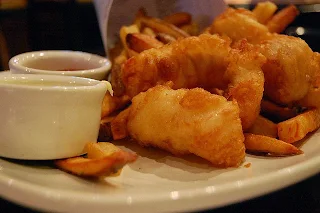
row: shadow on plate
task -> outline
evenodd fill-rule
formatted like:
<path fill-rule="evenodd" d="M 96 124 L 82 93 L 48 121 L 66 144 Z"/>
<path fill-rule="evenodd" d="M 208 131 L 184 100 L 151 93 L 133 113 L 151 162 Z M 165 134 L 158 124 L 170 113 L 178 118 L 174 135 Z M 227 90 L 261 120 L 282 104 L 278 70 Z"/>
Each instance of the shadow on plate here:
<path fill-rule="evenodd" d="M 175 156 L 168 152 L 158 149 L 150 147 L 143 147 L 130 140 L 131 141 L 118 141 L 114 142 L 114 144 L 136 153 L 139 157 L 137 161 L 133 163 L 128 165 L 131 169 L 137 172 L 149 174 L 153 174 L 159 177 L 171 180 L 185 181 L 186 182 L 200 180 L 206 180 L 222 174 L 222 173 L 231 171 L 238 168 L 230 168 L 226 169 L 222 168 L 217 168 L 213 166 L 207 161 L 197 156 L 193 155 Z"/>
<path fill-rule="evenodd" d="M 51 168 L 56 166 L 54 166 L 54 162 L 51 160 L 21 160 L 9 158 L 4 157 L 0 157 L 0 159 L 4 160 L 5 161 L 9 162 L 13 164 L 24 166 L 33 167 L 39 169 L 53 169 Z"/>
<path fill-rule="evenodd" d="M 29 176 L 35 178 L 43 177 L 49 175 L 48 181 L 50 180 L 52 185 L 53 185 L 58 189 L 65 189 L 73 186 L 64 185 L 70 183 L 75 184 L 74 188 L 75 187 L 82 187 L 86 186 L 90 188 L 91 187 L 97 187 L 101 190 L 106 189 L 109 191 L 110 189 L 115 190 L 119 189 L 120 187 L 105 180 L 104 177 L 98 178 L 89 178 L 79 177 L 69 173 L 63 171 L 55 167 L 54 161 L 50 160 L 19 160 L 1 157 L 0 158 L 0 166 L 5 174 L 15 178 L 19 179 L 24 176 L 25 177 L 24 181 L 28 181 L 30 178 L 26 176 Z M 41 182 L 48 183 L 42 179 L 37 183 L 41 185 Z M 51 179 L 57 176 L 57 182 Z M 58 181 L 62 179 L 64 181 Z M 98 185 L 95 184 L 98 183 Z"/>

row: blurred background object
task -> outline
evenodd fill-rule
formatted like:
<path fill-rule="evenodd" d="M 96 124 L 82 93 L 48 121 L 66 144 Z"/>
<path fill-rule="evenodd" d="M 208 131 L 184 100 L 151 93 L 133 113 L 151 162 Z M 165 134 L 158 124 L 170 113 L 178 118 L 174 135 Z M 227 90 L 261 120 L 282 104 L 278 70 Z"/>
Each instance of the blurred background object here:
<path fill-rule="evenodd" d="M 8 68 L 8 59 L 18 54 L 29 51 L 56 49 L 78 50 L 93 53 L 104 56 L 105 52 L 100 34 L 97 18 L 92 0 L 0 0 L 0 71 Z M 316 20 L 320 20 L 320 0 L 274 0 L 280 8 L 290 3 L 296 4 L 301 13 L 299 17 L 283 32 L 287 34 L 303 38 L 311 47 L 315 51 L 320 51 L 320 42 L 316 42 L 320 37 L 320 23 Z M 252 9 L 259 0 L 225 0 L 229 5 L 235 7 L 244 7 Z"/>
<path fill-rule="evenodd" d="M 0 0 L 0 28 L 1 34 L 0 39 L 0 57 L 1 59 L 0 70 L 7 69 L 8 58 L 24 52 L 40 50 L 47 50 L 51 49 L 60 50 L 75 50 L 93 53 L 100 55 L 104 55 L 102 41 L 93 4 L 91 0 Z"/>
<path fill-rule="evenodd" d="M 27 4 L 27 0 L 1 0 L 0 2 L 0 6 L 1 10 L 16 9 L 18 9 L 25 8 Z"/>

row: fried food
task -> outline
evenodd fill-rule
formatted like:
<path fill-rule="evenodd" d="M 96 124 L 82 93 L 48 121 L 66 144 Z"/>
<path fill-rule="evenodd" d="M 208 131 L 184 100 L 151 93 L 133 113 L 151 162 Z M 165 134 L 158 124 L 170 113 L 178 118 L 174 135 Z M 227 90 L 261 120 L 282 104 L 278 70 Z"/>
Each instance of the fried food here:
<path fill-rule="evenodd" d="M 294 107 L 291 108 L 287 107 L 283 107 L 276 104 L 268 100 L 264 99 L 262 99 L 261 104 L 261 114 L 262 114 L 268 117 L 277 122 L 283 121 L 289 119 L 298 115 L 298 109 Z"/>
<path fill-rule="evenodd" d="M 273 155 L 282 155 L 280 156 L 293 155 L 301 154 L 304 152 L 293 145 L 277 139 L 266 136 L 260 135 L 249 134 L 245 134 L 245 141 L 244 141 L 246 149 L 249 151 L 260 152 L 269 153 Z"/>
<path fill-rule="evenodd" d="M 129 48 L 133 50 L 138 53 L 139 53 L 145 50 L 153 48 L 158 48 L 164 45 L 164 44 L 155 38 L 151 36 L 140 33 L 134 33 L 130 34 L 127 34 L 126 38 L 126 42 Z"/>
<path fill-rule="evenodd" d="M 79 176 L 88 177 L 96 177 L 107 176 L 115 173 L 128 163 L 134 162 L 137 158 L 137 155 L 133 153 L 124 151 L 110 143 L 91 143 L 86 144 L 86 148 L 88 153 L 88 158 L 81 157 L 77 157 L 65 159 L 57 160 L 55 161 L 55 165 L 59 168 L 65 171 Z"/>
<path fill-rule="evenodd" d="M 115 118 L 116 114 L 114 115 L 105 117 L 101 119 L 100 124 L 98 139 L 99 142 L 104 141 L 111 141 L 113 138 L 111 128 L 111 121 Z"/>
<path fill-rule="evenodd" d="M 256 6 L 252 11 L 256 18 L 259 23 L 264 24 L 265 24 L 271 19 L 278 8 L 277 7 L 275 4 L 269 1 L 264 1 L 266 2 L 259 2 Z"/>
<path fill-rule="evenodd" d="M 267 17 L 272 13 L 273 9 L 267 7 L 273 7 L 272 4 L 266 5 L 269 3 L 260 3 L 265 5 L 261 5 L 256 7 L 254 11 L 246 10 L 248 9 L 238 8 L 239 9 L 227 8 L 222 14 L 215 18 L 210 28 L 209 32 L 212 34 L 216 34 L 229 36 L 233 41 L 237 41 L 243 39 L 247 39 L 251 43 L 257 44 L 261 41 L 266 39 L 274 33 L 279 33 L 283 31 L 296 17 L 299 13 L 298 9 L 293 5 L 288 6 L 271 17 L 269 21 L 265 25 L 261 19 L 265 19 Z M 266 17 L 258 15 L 259 10 L 263 10 L 267 12 Z"/>
<path fill-rule="evenodd" d="M 132 99 L 132 104 L 128 109 L 127 125 L 121 125 L 127 129 L 129 136 L 134 139 L 143 146 L 152 146 L 161 148 L 177 155 L 187 154 L 192 153 L 210 161 L 213 165 L 221 167 L 239 166 L 244 158 L 245 151 L 243 143 L 244 138 L 242 131 L 241 122 L 239 118 L 239 109 L 236 102 L 227 101 L 224 97 L 212 94 L 200 88 L 172 90 L 166 86 L 159 85 L 141 93 Z"/>
<path fill-rule="evenodd" d="M 307 94 L 314 76 L 317 68 L 314 62 L 314 54 L 306 42 L 299 38 L 283 35 L 274 35 L 269 39 L 265 40 L 260 43 L 260 51 L 267 59 L 266 63 L 264 64 L 262 68 L 265 78 L 265 93 L 266 97 L 276 103 L 286 105 L 290 104 L 303 98 Z"/>
<path fill-rule="evenodd" d="M 274 123 L 268 119 L 260 115 L 256 118 L 256 119 L 253 125 L 245 132 L 250 133 L 257 135 L 261 135 L 268 136 L 273 138 L 277 138 L 278 134 L 278 131 L 277 124 Z"/>
<path fill-rule="evenodd" d="M 144 27 L 141 32 L 142 33 L 146 35 L 153 36 L 151 37 L 156 37 L 156 33 L 150 28 L 148 27 Z"/>
<path fill-rule="evenodd" d="M 245 38 L 251 43 L 257 43 L 262 40 L 269 36 L 268 34 L 269 32 L 268 28 L 264 25 L 258 22 L 257 18 L 253 12 L 242 8 L 236 9 L 231 8 L 227 8 L 222 14 L 215 18 L 210 28 L 209 33 L 214 34 L 225 35 L 229 37 L 234 41 L 237 41 Z"/>
<path fill-rule="evenodd" d="M 309 46 L 301 39 L 290 36 L 275 34 L 271 32 L 279 32 L 292 22 L 299 12 L 296 7 L 291 5 L 280 11 L 269 20 L 267 26 L 260 23 L 257 19 L 260 15 L 259 11 L 269 11 L 270 15 L 273 9 L 266 9 L 272 5 L 272 3 L 260 3 L 253 12 L 245 9 L 235 9 L 229 8 L 214 20 L 210 28 L 210 32 L 228 36 L 235 42 L 245 38 L 251 43 L 256 44 L 260 47 L 260 51 L 267 59 L 267 63 L 263 65 L 263 70 L 265 77 L 265 94 L 267 98 L 278 104 L 289 105 L 303 98 L 307 93 L 311 84 L 311 80 L 314 76 L 314 70 L 317 69 L 314 65 L 313 58 L 313 53 Z M 270 27 L 270 30 L 266 27 Z"/>
<path fill-rule="evenodd" d="M 126 125 L 128 121 L 128 116 L 130 112 L 130 107 L 120 112 L 111 122 L 111 130 L 114 141 L 115 140 L 126 138 L 129 134 L 128 133 L 128 129 L 127 131 Z"/>
<path fill-rule="evenodd" d="M 299 15 L 299 11 L 296 6 L 292 5 L 290 5 L 276 13 L 267 23 L 266 25 L 270 33 L 280 33 L 284 31 L 290 23 L 294 21 L 295 18 Z"/>
<path fill-rule="evenodd" d="M 102 103 L 102 107 L 101 118 L 107 117 L 108 116 L 114 112 L 121 109 L 125 108 L 125 107 L 130 101 L 129 97 L 125 95 L 123 96 L 113 96 L 109 93 L 106 93 Z"/>
<path fill-rule="evenodd" d="M 242 122 L 243 130 L 246 130 L 252 126 L 260 112 L 260 105 L 262 98 L 264 90 L 263 86 L 264 84 L 264 76 L 261 67 L 265 61 L 265 58 L 261 55 L 256 53 L 258 52 L 244 40 L 235 45 L 237 49 L 234 49 L 230 52 L 229 63 L 228 67 L 224 76 L 225 80 L 229 81 L 228 87 L 224 95 L 228 100 L 236 100 L 239 106 L 240 110 L 240 117 Z"/>
<path fill-rule="evenodd" d="M 165 33 L 172 36 L 177 39 L 178 38 L 182 38 L 189 37 L 190 35 L 184 31 L 174 25 L 160 19 L 155 18 L 147 16 L 141 16 L 140 19 L 141 24 L 152 29 L 156 32 L 160 32 Z"/>
<path fill-rule="evenodd" d="M 308 91 L 307 95 L 296 103 L 298 106 L 302 106 L 312 108 L 320 108 L 320 54 L 316 52 L 314 52 L 313 56 L 313 60 L 310 62 L 308 63 L 313 63 L 314 71 L 314 75 L 312 79 L 312 82 Z"/>
<path fill-rule="evenodd" d="M 283 156 L 301 154 L 301 150 L 290 143 L 300 140 L 305 137 L 307 133 L 318 129 L 320 125 L 320 91 L 320 53 L 314 53 L 304 41 L 298 38 L 277 34 L 285 29 L 299 13 L 295 6 L 290 6 L 276 13 L 277 6 L 270 2 L 261 2 L 253 11 L 229 8 L 214 20 L 211 26 L 205 29 L 200 36 L 189 36 L 198 33 L 191 17 L 185 13 L 180 13 L 161 19 L 149 17 L 144 10 L 139 10 L 134 25 L 140 33 L 135 33 L 128 29 L 122 35 L 126 35 L 125 53 L 116 58 L 112 78 L 116 97 L 127 97 L 132 103 L 108 123 L 107 127 L 114 140 L 126 138 L 136 141 L 143 146 L 155 146 L 177 155 L 192 153 L 210 161 L 213 165 L 222 167 L 239 166 L 244 157 L 244 150 Z"/>
<path fill-rule="evenodd" d="M 292 22 L 299 12 L 296 7 L 291 5 L 280 11 L 270 18 L 266 26 L 258 22 L 259 15 L 258 11 L 269 11 L 270 15 L 273 9 L 266 9 L 272 5 L 272 3 L 260 3 L 253 12 L 245 9 L 235 9 L 229 8 L 214 20 L 209 32 L 229 36 L 234 43 L 242 39 L 246 39 L 251 43 L 255 44 L 260 47 L 259 52 L 263 54 L 267 59 L 267 63 L 263 65 L 263 70 L 265 77 L 265 94 L 268 99 L 278 104 L 289 105 L 303 98 L 307 93 L 311 84 L 311 80 L 314 76 L 314 71 L 316 68 L 313 61 L 313 53 L 309 46 L 301 39 L 290 36 L 275 34 L 272 32 L 280 32 Z"/>
<path fill-rule="evenodd" d="M 216 35 L 203 34 L 198 37 L 190 37 L 182 39 L 157 49 L 150 49 L 140 53 L 137 57 L 132 57 L 125 62 L 121 71 L 122 80 L 125 87 L 125 94 L 132 98 L 140 92 L 144 91 L 158 84 L 164 84 L 169 81 L 173 82 L 172 89 L 185 88 L 191 88 L 200 87 L 205 89 L 216 88 L 226 90 L 226 97 L 229 99 L 236 99 L 239 105 L 243 128 L 246 129 L 252 125 L 260 110 L 260 102 L 262 98 L 264 79 L 261 67 L 265 60 L 263 56 L 251 45 L 244 41 L 239 44 L 236 49 L 232 49 L 228 40 L 223 39 Z"/>
<path fill-rule="evenodd" d="M 114 96 L 123 96 L 125 88 L 123 84 L 122 79 L 121 67 L 123 63 L 128 59 L 127 54 L 125 50 L 124 49 L 121 53 L 121 54 L 116 57 L 115 57 L 114 61 L 112 65 L 111 72 L 111 84 L 114 92 Z"/>
<path fill-rule="evenodd" d="M 125 86 L 125 93 L 131 98 L 143 91 L 144 91 L 158 84 L 164 84 L 168 81 L 173 81 L 173 89 L 182 88 L 188 88 L 201 87 L 203 88 L 212 87 L 212 83 L 218 87 L 223 87 L 225 84 L 223 77 L 225 71 L 228 65 L 227 58 L 231 49 L 228 42 L 215 35 L 200 35 L 202 36 L 182 39 L 176 41 L 157 49 L 150 49 L 143 52 L 137 56 L 129 59 L 124 63 L 121 71 L 122 73 L 122 79 Z"/>
<path fill-rule="evenodd" d="M 196 36 L 199 35 L 199 26 L 194 22 L 191 23 L 186 25 L 183 25 L 179 28 L 186 32 L 190 35 L 192 36 Z"/>
<path fill-rule="evenodd" d="M 122 152 L 122 150 L 118 147 L 111 143 L 105 142 L 93 143 L 95 142 L 90 142 L 86 144 L 85 149 L 87 153 L 87 158 L 92 159 L 97 159 L 106 157 L 111 155 L 117 152 Z"/>
<path fill-rule="evenodd" d="M 120 32 L 120 38 L 124 48 L 126 52 L 128 57 L 130 57 L 138 54 L 138 53 L 129 48 L 128 44 L 127 46 L 126 38 L 128 34 L 137 33 L 141 32 L 140 31 L 138 27 L 139 26 L 132 24 L 134 25 L 126 26 L 121 27 Z"/>
<path fill-rule="evenodd" d="M 159 33 L 156 35 L 156 39 L 157 39 L 163 43 L 166 44 L 170 43 L 174 41 L 175 41 L 177 40 L 173 37 L 167 34 L 163 33 Z"/>
<path fill-rule="evenodd" d="M 320 109 L 313 109 L 305 112 L 295 117 L 285 121 L 279 123 L 278 126 L 278 131 L 279 139 L 284 141 L 288 143 L 293 143 L 302 139 L 310 132 L 314 131 L 320 127 Z"/>
<path fill-rule="evenodd" d="M 172 14 L 165 17 L 162 19 L 165 21 L 176 26 L 181 26 L 186 25 L 191 23 L 192 19 L 192 18 L 191 14 L 184 12 L 178 12 L 173 14 Z"/>
<path fill-rule="evenodd" d="M 317 86 L 312 85 L 307 94 L 307 95 L 296 103 L 298 106 L 302 106 L 312 108 L 320 108 L 320 88 Z"/>

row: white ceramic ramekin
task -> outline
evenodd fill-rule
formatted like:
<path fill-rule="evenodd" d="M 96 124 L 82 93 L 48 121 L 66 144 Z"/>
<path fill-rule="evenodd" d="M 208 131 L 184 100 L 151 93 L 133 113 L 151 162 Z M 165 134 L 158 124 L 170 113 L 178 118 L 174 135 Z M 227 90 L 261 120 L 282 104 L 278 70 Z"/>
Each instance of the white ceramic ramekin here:
<path fill-rule="evenodd" d="M 100 122 L 101 108 L 101 104 L 107 88 L 107 82 L 84 78 L 67 76 L 37 75 L 29 74 L 27 75 L 15 74 L 9 75 L 0 75 L 0 115 L 1 119 L 0 126 L 0 156 L 17 159 L 45 160 L 63 158 L 75 156 L 83 153 L 84 146 L 88 142 L 97 140 Z"/>
<path fill-rule="evenodd" d="M 107 73 L 110 71 L 111 65 L 110 61 L 106 58 L 94 54 L 76 51 L 54 50 L 48 50 L 44 51 L 27 52 L 20 54 L 11 58 L 9 62 L 9 66 L 11 73 L 18 74 L 35 74 L 58 75 L 74 76 L 81 77 L 90 78 L 98 80 L 102 80 L 106 78 Z"/>

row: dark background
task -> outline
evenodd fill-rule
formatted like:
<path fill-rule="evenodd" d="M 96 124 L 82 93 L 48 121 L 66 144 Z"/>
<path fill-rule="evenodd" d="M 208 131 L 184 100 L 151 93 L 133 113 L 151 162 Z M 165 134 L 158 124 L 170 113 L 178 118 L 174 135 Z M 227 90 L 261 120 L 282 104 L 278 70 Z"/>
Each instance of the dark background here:
<path fill-rule="evenodd" d="M 83 3 L 76 1 L 67 0 L 53 1 L 45 1 L 29 0 L 24 7 L 18 8 L 0 9 L 0 29 L 5 41 L 0 42 L 0 47 L 5 50 L 2 55 L 7 59 L 24 52 L 39 50 L 78 50 L 97 54 L 101 55 L 105 55 L 93 3 L 89 1 Z M 0 70 L 8 69 L 7 62 L 3 62 L 0 66 Z"/>
<path fill-rule="evenodd" d="M 94 53 L 100 55 L 105 55 L 99 29 L 95 10 L 92 1 L 60 0 L 24 0 L 25 3 L 23 7 L 8 8 L 4 2 L 14 2 L 14 0 L 0 0 L 0 31 L 2 35 L 0 43 L 0 57 L 2 62 L 0 65 L 0 70 L 8 69 L 7 61 L 12 57 L 23 52 L 39 50 L 65 49 L 70 50 L 77 50 Z M 304 38 L 314 51 L 320 51 L 320 43 L 318 39 L 320 35 L 320 4 L 312 4 L 308 5 L 297 5 L 302 14 L 288 27 L 285 33 Z M 305 31 L 305 35 L 297 35 L 296 31 L 297 27 L 304 27 Z M 254 5 L 231 5 L 238 7 L 238 6 L 252 8 Z M 284 5 L 279 5 L 280 9 Z"/>

